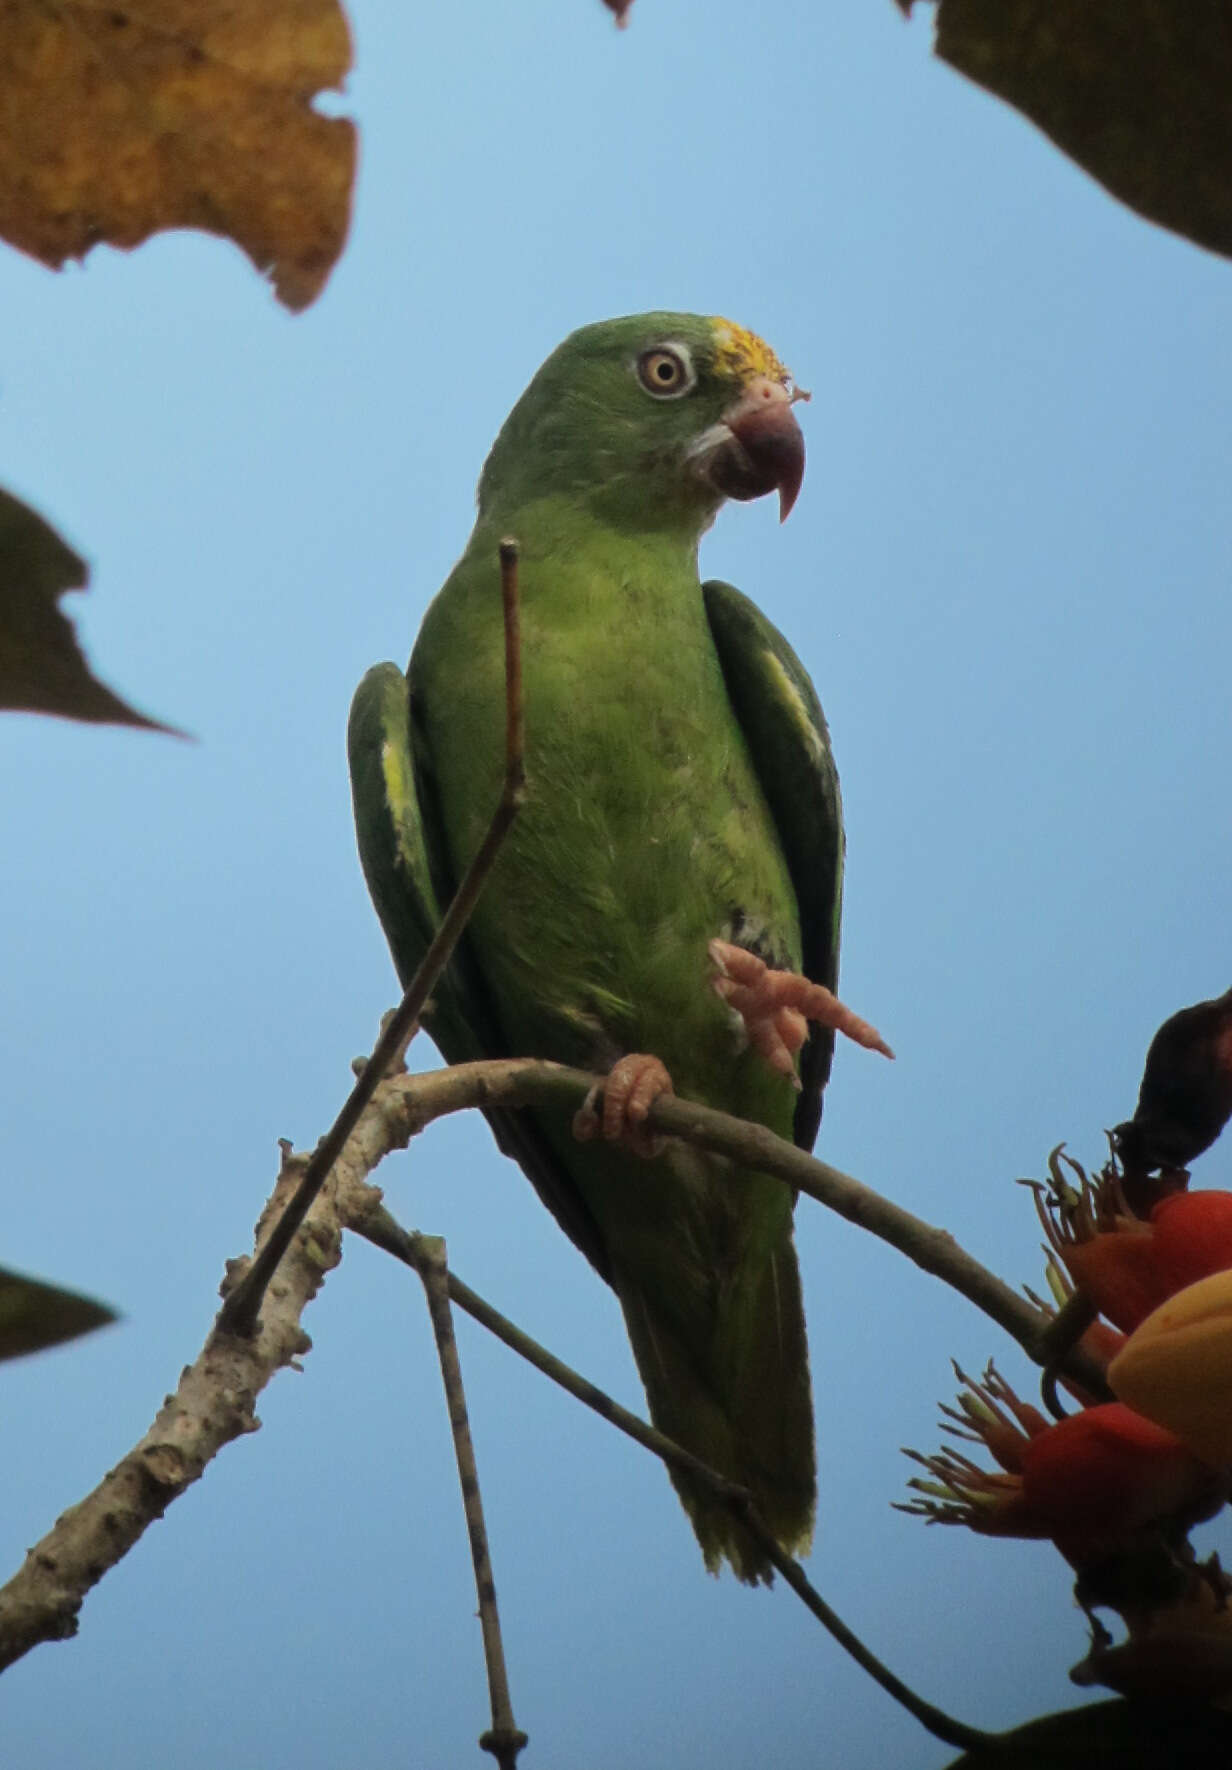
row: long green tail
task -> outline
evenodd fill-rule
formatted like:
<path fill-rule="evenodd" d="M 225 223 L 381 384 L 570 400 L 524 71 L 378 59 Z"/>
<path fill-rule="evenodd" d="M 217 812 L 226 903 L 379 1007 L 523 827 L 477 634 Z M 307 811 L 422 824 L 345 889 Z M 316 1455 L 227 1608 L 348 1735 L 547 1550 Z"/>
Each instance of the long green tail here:
<path fill-rule="evenodd" d="M 814 1430 L 806 1334 L 797 1260 L 789 1223 L 774 1252 L 734 1289 L 718 1310 L 712 1342 L 700 1356 L 682 1343 L 678 1328 L 647 1294 L 617 1271 L 613 1276 L 655 1426 L 721 1474 L 747 1488 L 764 1523 L 790 1554 L 806 1553 L 812 1538 L 816 1497 Z M 671 1469 L 671 1478 L 696 1532 L 709 1571 L 716 1573 L 724 1557 L 745 1583 L 772 1582 L 772 1563 L 729 1506 L 694 1479 Z"/>

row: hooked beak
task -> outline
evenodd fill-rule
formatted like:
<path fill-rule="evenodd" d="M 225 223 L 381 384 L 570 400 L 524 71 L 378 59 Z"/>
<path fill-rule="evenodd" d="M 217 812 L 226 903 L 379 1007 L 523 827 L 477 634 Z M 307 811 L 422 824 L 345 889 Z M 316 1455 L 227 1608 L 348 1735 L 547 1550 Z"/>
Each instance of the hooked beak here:
<path fill-rule="evenodd" d="M 797 498 L 803 478 L 805 458 L 804 440 L 791 408 L 796 398 L 809 396 L 791 392 L 778 381 L 766 376 L 752 377 L 740 399 L 724 413 L 723 418 L 699 437 L 691 450 L 698 470 L 721 495 L 745 502 L 777 490 L 780 498 L 780 521 L 785 521 Z"/>

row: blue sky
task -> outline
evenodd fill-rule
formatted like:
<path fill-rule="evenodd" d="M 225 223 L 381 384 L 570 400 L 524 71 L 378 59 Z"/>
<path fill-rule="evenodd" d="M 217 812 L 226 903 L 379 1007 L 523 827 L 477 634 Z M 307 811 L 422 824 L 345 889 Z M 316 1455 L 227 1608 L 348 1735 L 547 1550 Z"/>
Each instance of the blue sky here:
<path fill-rule="evenodd" d="M 125 1320 L 83 1344 L 5 1368 L 8 1565 L 137 1438 L 210 1324 L 223 1259 L 246 1248 L 284 1136 L 309 1146 L 328 1124 L 396 988 L 354 854 L 342 738 L 351 689 L 371 661 L 406 657 L 424 608 L 466 540 L 484 451 L 538 362 L 576 324 L 660 306 L 723 313 L 762 332 L 812 391 L 805 490 L 783 530 L 769 502 L 727 510 L 703 545 L 702 569 L 740 584 L 790 636 L 820 688 L 842 773 L 850 842 L 843 987 L 899 1052 L 893 1068 L 845 1050 L 836 1066 L 819 1153 L 939 1222 L 1012 1282 L 1039 1282 L 1038 1233 L 1017 1176 L 1039 1175 L 1053 1143 L 1098 1161 L 1104 1127 L 1131 1111 L 1147 1041 L 1165 1015 L 1232 982 L 1226 910 L 1229 603 L 1227 265 L 1125 212 L 1017 116 L 930 59 L 928 9 L 907 26 L 889 0 L 800 9 L 789 0 L 638 0 L 624 34 L 592 0 L 424 9 L 355 0 L 357 68 L 346 100 L 364 132 L 353 238 L 321 302 L 292 320 L 229 244 L 182 234 L 54 276 L 13 252 L 0 256 L 0 484 L 32 502 L 94 565 L 75 612 L 99 673 L 138 705 L 194 732 L 196 743 L 7 716 L 0 729 L 8 834 L 0 891 L 8 942 L 1 1008 L 10 1199 L 5 1262 L 111 1299 Z M 243 1765 L 406 1770 L 472 1762 L 486 1702 L 466 1545 L 426 1315 L 416 1280 L 355 1246 L 306 1320 L 316 1349 L 263 1398 L 264 1431 L 228 1451 L 87 1602 L 77 1642 L 39 1650 L 4 1678 L 0 1735 L 24 1769 L 215 1765 L 221 1739 Z M 459 1327 L 527 1766 L 934 1768 L 949 1756 L 849 1667 L 792 1597 L 708 1580 L 663 1471 L 466 1323 Z M 1085 1639 L 1062 1562 L 1042 1545 L 984 1544 L 901 1517 L 902 1443 L 931 1448 L 951 1355 L 1031 1379 L 993 1326 L 888 1251 L 804 1202 L 798 1216 L 818 1415 L 823 1510 L 810 1574 L 847 1620 L 925 1696 L 991 1728 L 1067 1703 Z M 642 1401 L 616 1305 L 476 1122 L 439 1126 L 379 1176 L 400 1219 L 446 1236 L 459 1273 L 628 1405 Z M 1197 1177 L 1228 1183 L 1218 1145 Z"/>

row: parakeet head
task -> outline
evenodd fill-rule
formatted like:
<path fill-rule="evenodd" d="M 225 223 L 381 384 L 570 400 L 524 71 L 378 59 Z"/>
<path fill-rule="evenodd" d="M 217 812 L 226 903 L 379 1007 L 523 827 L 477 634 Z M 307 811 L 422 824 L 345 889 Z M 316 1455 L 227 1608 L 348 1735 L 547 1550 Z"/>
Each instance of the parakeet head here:
<path fill-rule="evenodd" d="M 803 396 L 774 352 L 754 334 L 723 319 L 659 311 L 605 321 L 575 331 L 548 357 L 514 408 L 492 448 L 478 488 L 480 514 L 557 492 L 584 498 L 608 519 L 645 527 L 678 526 L 702 531 L 725 498 L 750 499 L 778 490 L 783 519 L 796 499 L 804 471 L 804 443 L 791 406 Z"/>

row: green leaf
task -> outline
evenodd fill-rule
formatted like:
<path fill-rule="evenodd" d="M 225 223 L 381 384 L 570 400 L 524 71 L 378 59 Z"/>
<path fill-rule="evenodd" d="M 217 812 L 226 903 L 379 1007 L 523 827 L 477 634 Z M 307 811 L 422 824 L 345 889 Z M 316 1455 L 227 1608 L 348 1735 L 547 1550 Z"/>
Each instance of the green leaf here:
<path fill-rule="evenodd" d="M 1162 1707 L 1116 1700 L 1045 1716 L 998 1737 L 988 1746 L 952 1761 L 946 1770 L 1213 1770 L 1214 1766 L 1232 1761 L 1232 1715 L 1214 1709 Z"/>
<path fill-rule="evenodd" d="M 81 559 L 39 515 L 7 493 L 0 491 L 0 709 L 34 711 L 83 721 L 129 725 L 183 735 L 136 711 L 92 675 L 75 637 L 72 624 L 56 605 L 64 592 L 85 587 L 89 570 Z"/>
<path fill-rule="evenodd" d="M 94 1300 L 0 1268 L 0 1360 L 15 1358 L 78 1337 L 116 1319 L 115 1311 Z"/>

